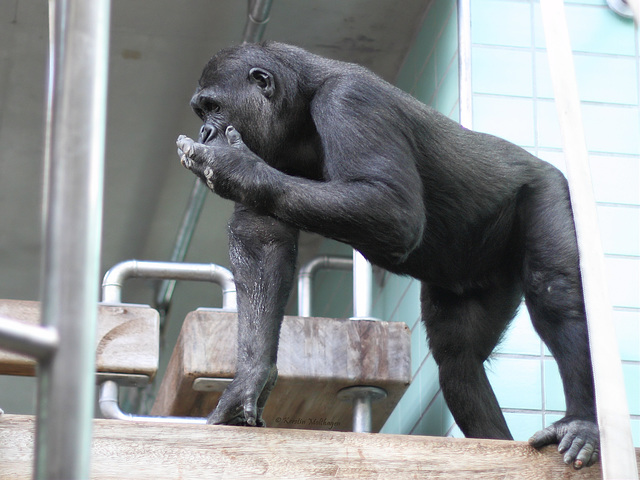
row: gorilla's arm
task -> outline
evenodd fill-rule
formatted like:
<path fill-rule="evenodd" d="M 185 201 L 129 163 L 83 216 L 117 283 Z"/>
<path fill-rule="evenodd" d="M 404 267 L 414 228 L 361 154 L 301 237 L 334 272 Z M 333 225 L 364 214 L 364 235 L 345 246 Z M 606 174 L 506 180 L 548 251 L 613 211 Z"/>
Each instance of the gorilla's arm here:
<path fill-rule="evenodd" d="M 286 303 L 292 287 L 297 249 L 298 231 L 276 219 L 258 214 L 238 203 L 229 224 L 229 248 L 231 267 L 236 285 L 238 298 L 238 336 L 237 369 L 233 382 L 223 393 L 217 407 L 208 418 L 208 423 L 264 426 L 261 416 L 266 400 L 277 379 L 276 363 L 279 333 Z"/>
<path fill-rule="evenodd" d="M 209 418 L 209 423 L 262 425 L 261 412 L 277 377 L 276 361 L 279 332 L 285 305 L 291 289 L 295 265 L 298 228 L 346 242 L 366 251 L 383 251 L 398 262 L 408 255 L 422 238 L 424 215 L 422 199 L 406 190 L 422 191 L 413 184 L 418 177 L 403 179 L 405 185 L 396 185 L 380 173 L 361 178 L 338 179 L 324 182 L 288 175 L 270 166 L 247 148 L 236 129 L 231 126 L 205 144 L 180 136 L 177 143 L 182 164 L 204 180 L 213 192 L 238 203 L 230 225 L 230 260 L 238 291 L 239 328 L 237 373 L 231 385 L 225 390 L 216 409 Z"/>
<path fill-rule="evenodd" d="M 327 181 L 319 181 L 288 175 L 272 167 L 248 149 L 235 129 L 230 125 L 224 135 L 218 135 L 208 146 L 181 135 L 177 142 L 182 164 L 205 181 L 211 190 L 223 197 L 239 203 L 257 212 L 272 216 L 294 227 L 348 243 L 365 252 L 371 249 L 384 251 L 398 261 L 403 259 L 421 242 L 425 219 L 424 209 L 417 172 L 405 172 L 395 178 L 387 174 L 388 167 L 375 169 L 376 162 L 384 162 L 383 158 L 370 157 L 369 170 L 376 173 Z"/>

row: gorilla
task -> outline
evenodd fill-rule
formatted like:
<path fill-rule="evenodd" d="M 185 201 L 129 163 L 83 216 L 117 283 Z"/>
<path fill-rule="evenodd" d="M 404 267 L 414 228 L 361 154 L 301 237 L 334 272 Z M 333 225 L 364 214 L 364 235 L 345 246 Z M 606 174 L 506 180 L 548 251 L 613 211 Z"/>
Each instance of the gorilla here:
<path fill-rule="evenodd" d="M 557 442 L 565 462 L 579 468 L 593 464 L 599 456 L 599 436 L 576 236 L 566 179 L 559 170 L 506 140 L 464 128 L 360 66 L 324 58 L 293 46 L 271 42 L 234 46 L 218 52 L 205 67 L 190 105 L 203 122 L 197 141 L 182 135 L 176 140 L 182 164 L 203 180 L 214 193 L 236 203 L 229 225 L 229 256 L 237 287 L 239 319 L 237 373 L 208 419 L 210 424 L 265 425 L 260 415 L 277 378 L 276 364 L 280 326 L 293 283 L 300 229 L 349 244 L 363 254 L 371 263 L 396 274 L 412 276 L 421 282 L 421 311 L 445 400 L 465 436 L 498 439 L 512 438 L 482 364 L 491 354 L 524 298 L 535 329 L 555 357 L 562 378 L 566 402 L 566 416 L 529 439 L 535 448 Z"/>

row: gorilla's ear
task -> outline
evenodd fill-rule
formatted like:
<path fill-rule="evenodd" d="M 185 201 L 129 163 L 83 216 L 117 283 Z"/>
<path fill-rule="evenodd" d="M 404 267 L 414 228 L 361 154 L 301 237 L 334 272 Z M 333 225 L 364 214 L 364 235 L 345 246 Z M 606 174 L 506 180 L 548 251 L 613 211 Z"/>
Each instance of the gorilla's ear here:
<path fill-rule="evenodd" d="M 251 69 L 249 73 L 249 77 L 250 81 L 258 86 L 262 91 L 263 95 L 267 98 L 271 98 L 275 91 L 275 83 L 273 75 L 269 72 L 263 69 L 255 67 Z"/>

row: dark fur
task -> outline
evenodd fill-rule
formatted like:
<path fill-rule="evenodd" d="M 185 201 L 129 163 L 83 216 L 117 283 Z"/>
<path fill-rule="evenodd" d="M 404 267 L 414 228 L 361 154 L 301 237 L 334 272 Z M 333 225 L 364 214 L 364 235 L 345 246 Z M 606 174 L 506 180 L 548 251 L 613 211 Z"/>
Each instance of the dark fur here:
<path fill-rule="evenodd" d="M 535 327 L 556 358 L 562 376 L 567 404 L 567 417 L 532 438 L 534 446 L 560 441 L 566 462 L 589 465 L 597 459 L 598 442 L 593 387 L 575 234 L 567 184 L 560 171 L 505 140 L 468 130 L 357 65 L 330 60 L 285 44 L 236 46 L 219 52 L 205 68 L 191 104 L 204 123 L 199 143 L 182 136 L 178 142 L 183 163 L 208 183 L 213 192 L 238 203 L 230 225 L 230 256 L 238 290 L 240 324 L 238 374 L 210 418 L 211 423 L 262 424 L 260 414 L 277 375 L 275 367 L 280 324 L 293 279 L 299 230 L 311 231 L 352 245 L 373 263 L 395 273 L 413 276 L 422 282 L 422 310 L 432 352 L 440 370 L 440 381 L 446 402 L 466 436 L 507 439 L 511 437 L 483 367 L 524 297 Z"/>

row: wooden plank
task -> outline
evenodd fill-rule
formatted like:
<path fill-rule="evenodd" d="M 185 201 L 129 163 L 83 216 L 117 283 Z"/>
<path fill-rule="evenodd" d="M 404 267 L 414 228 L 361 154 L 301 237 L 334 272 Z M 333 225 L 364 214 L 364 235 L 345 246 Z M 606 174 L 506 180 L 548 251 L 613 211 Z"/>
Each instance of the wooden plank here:
<path fill-rule="evenodd" d="M 279 377 L 263 415 L 267 425 L 282 428 L 309 428 L 348 431 L 352 427 L 352 404 L 337 399 L 338 390 L 346 387 L 361 384 L 381 387 L 387 391 L 388 398 L 374 403 L 372 425 L 374 432 L 380 429 L 408 386 L 411 378 L 410 353 L 410 332 L 405 324 L 396 322 L 300 317 L 285 317 L 282 327 L 278 357 Z M 237 327 L 237 314 L 202 309 L 191 313 L 187 316 L 151 413 L 155 415 L 194 416 L 207 416 L 217 403 L 221 392 L 193 392 L 194 379 L 202 377 L 233 378 L 236 369 Z"/>
<path fill-rule="evenodd" d="M 220 426 L 137 423 L 111 420 L 94 420 L 91 480 L 222 479 L 272 478 L 297 480 L 331 478 L 419 479 L 436 478 L 440 480 L 465 479 L 484 480 L 601 479 L 600 465 L 578 471 L 564 464 L 554 445 L 538 451 L 523 442 L 441 438 L 417 436 Z M 26 480 L 31 478 L 33 453 L 34 416 L 4 415 L 0 420 L 0 480 Z M 640 463 L 640 449 L 636 449 L 636 458 Z"/>
<path fill-rule="evenodd" d="M 135 305 L 99 305 L 96 345 L 96 357 L 97 371 L 103 373 L 136 374 L 153 377 L 157 371 L 159 358 L 159 315 L 155 310 L 147 306 Z M 40 321 L 40 303 L 33 301 L 9 300 L 0 300 L 0 314 L 22 322 L 37 325 Z M 34 376 L 35 372 L 36 362 L 27 357 L 0 350 L 0 374 Z"/>

